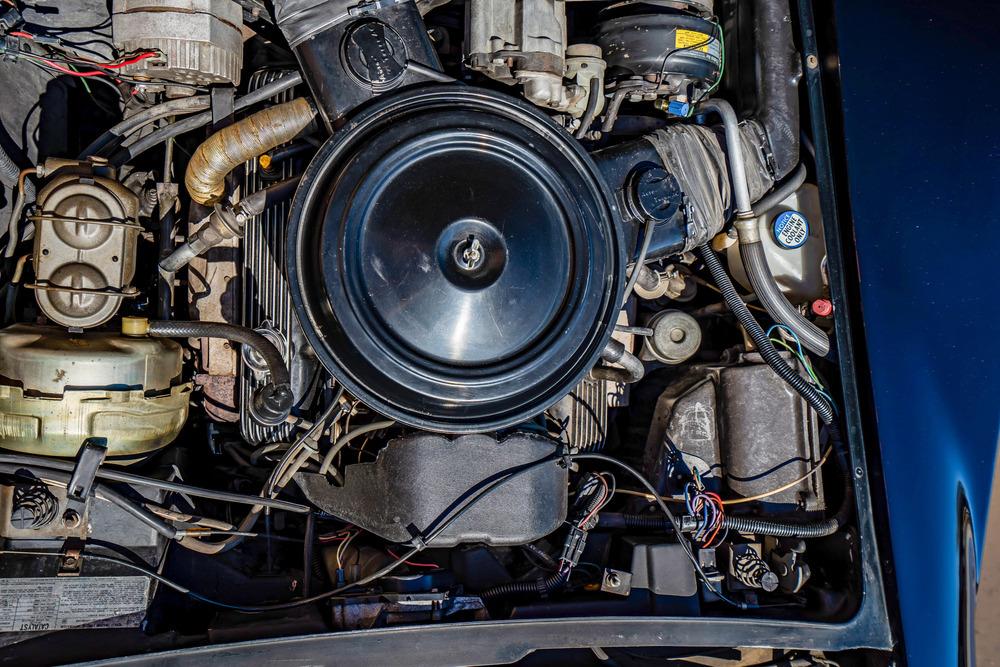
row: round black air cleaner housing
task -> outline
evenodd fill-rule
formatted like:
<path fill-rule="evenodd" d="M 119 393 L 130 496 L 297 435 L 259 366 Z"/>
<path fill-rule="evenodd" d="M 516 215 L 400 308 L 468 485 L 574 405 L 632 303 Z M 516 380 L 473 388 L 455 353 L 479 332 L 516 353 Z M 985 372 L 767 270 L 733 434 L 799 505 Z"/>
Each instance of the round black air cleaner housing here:
<path fill-rule="evenodd" d="M 566 132 L 541 113 L 514 98 L 458 85 L 411 89 L 380 101 L 353 119 L 321 148 L 305 173 L 293 205 L 289 230 L 288 263 L 291 294 L 306 335 L 323 364 L 349 391 L 377 411 L 412 426 L 443 432 L 485 431 L 511 425 L 540 413 L 572 389 L 596 362 L 613 329 L 622 293 L 623 243 L 614 201 L 592 160 Z"/>

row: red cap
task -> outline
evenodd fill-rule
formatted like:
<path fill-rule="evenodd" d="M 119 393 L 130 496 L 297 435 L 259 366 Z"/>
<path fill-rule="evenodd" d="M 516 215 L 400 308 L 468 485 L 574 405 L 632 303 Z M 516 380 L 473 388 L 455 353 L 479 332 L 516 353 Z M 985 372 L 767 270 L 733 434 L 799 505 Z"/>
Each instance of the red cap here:
<path fill-rule="evenodd" d="M 827 317 L 831 315 L 833 311 L 833 305 L 831 301 L 827 299 L 818 299 L 813 301 L 811 305 L 812 312 L 817 316 L 822 317 Z"/>

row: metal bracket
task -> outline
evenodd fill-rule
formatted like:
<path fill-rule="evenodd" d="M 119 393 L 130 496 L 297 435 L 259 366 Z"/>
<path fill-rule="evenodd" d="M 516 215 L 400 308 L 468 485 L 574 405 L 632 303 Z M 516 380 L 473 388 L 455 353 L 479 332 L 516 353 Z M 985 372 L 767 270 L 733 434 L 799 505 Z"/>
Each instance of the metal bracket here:
<path fill-rule="evenodd" d="M 59 560 L 59 568 L 57 572 L 57 576 L 79 576 L 81 573 L 82 562 L 83 542 L 77 539 L 71 539 L 66 541 L 63 551 Z"/>
<path fill-rule="evenodd" d="M 628 597 L 631 591 L 632 574 L 629 572 L 606 568 L 603 575 L 601 585 L 601 591 Z"/>
<path fill-rule="evenodd" d="M 77 456 L 77 460 L 67 487 L 66 509 L 63 515 L 63 521 L 68 527 L 70 524 L 77 525 L 83 520 L 96 479 L 96 474 L 107 454 L 107 439 L 94 437 L 86 439 L 81 446 Z"/>

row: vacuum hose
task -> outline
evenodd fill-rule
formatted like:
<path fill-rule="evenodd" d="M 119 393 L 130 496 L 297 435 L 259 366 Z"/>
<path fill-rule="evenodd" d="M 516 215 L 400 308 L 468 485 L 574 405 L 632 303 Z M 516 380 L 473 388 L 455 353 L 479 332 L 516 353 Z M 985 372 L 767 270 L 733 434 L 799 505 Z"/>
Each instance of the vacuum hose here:
<path fill-rule="evenodd" d="M 126 335 L 147 335 L 153 337 L 176 338 L 218 338 L 225 339 L 254 348 L 267 365 L 270 381 L 256 390 L 249 407 L 251 415 L 262 424 L 271 426 L 283 423 L 290 413 L 294 399 L 290 384 L 290 374 L 278 349 L 265 337 L 246 327 L 224 323 L 201 321 L 151 321 L 135 317 L 125 317 L 122 321 L 122 333 Z"/>
<path fill-rule="evenodd" d="M 590 372 L 593 378 L 599 380 L 606 380 L 617 383 L 628 384 L 637 382 L 643 378 L 645 371 L 643 364 L 636 356 L 626 350 L 623 344 L 619 340 L 611 339 L 600 356 L 605 362 L 621 364 L 622 368 L 618 368 L 607 366 L 597 366 Z"/>

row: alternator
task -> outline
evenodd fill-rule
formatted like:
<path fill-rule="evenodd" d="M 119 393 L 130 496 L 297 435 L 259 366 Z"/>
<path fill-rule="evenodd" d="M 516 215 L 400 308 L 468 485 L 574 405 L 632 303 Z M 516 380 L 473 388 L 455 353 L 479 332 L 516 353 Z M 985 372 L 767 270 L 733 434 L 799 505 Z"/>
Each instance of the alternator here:
<path fill-rule="evenodd" d="M 242 11 L 239 5 L 231 0 L 115 0 L 113 7 L 113 37 L 115 46 L 123 51 L 152 50 L 159 52 L 157 57 L 142 60 L 122 69 L 126 74 L 193 85 L 224 84 L 239 84 L 242 65 L 243 44 L 242 33 Z"/>

